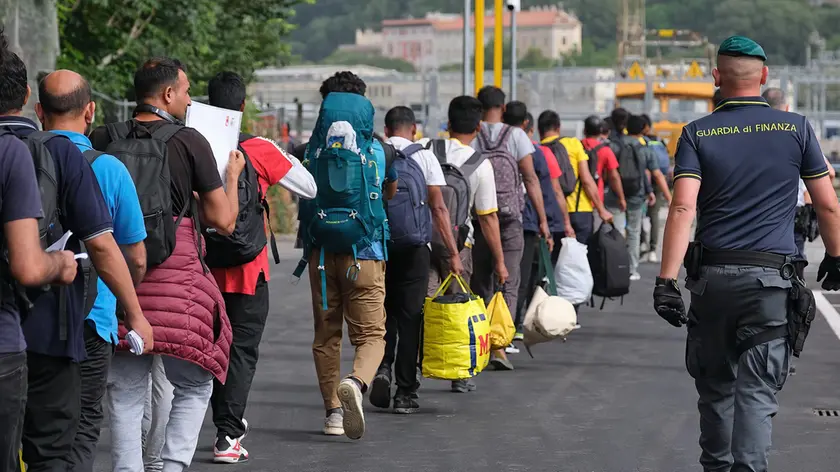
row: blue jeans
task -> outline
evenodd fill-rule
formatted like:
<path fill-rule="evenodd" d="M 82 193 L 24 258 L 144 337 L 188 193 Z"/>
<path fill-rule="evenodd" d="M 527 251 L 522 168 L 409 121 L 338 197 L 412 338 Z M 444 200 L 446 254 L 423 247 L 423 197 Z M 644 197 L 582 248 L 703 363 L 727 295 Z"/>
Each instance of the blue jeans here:
<path fill-rule="evenodd" d="M 160 472 L 163 468 L 163 461 L 161 456 L 165 440 L 166 427 L 168 422 L 173 400 L 173 386 L 166 377 L 162 356 L 156 354 L 153 361 L 151 375 L 145 403 L 142 425 L 142 438 L 145 472 Z"/>
<path fill-rule="evenodd" d="M 625 237 L 627 241 L 628 250 L 630 257 L 630 270 L 631 274 L 636 273 L 638 269 L 640 254 L 641 233 L 643 216 L 643 207 L 647 204 L 643 201 L 638 201 L 634 200 L 627 200 L 627 211 L 622 213 L 621 209 L 609 207 L 608 211 L 614 215 L 614 225 Z"/>
<path fill-rule="evenodd" d="M 155 356 L 149 355 L 137 356 L 127 353 L 119 353 L 114 356 L 109 376 L 108 395 L 111 422 L 112 444 L 111 449 L 114 472 L 142 472 L 144 468 L 142 444 L 142 424 L 149 382 Z M 195 364 L 169 356 L 161 356 L 167 378 L 173 387 L 172 406 L 165 432 L 165 438 L 161 457 L 163 461 L 163 472 L 181 472 L 189 467 L 195 451 L 200 431 L 212 392 L 212 374 Z"/>

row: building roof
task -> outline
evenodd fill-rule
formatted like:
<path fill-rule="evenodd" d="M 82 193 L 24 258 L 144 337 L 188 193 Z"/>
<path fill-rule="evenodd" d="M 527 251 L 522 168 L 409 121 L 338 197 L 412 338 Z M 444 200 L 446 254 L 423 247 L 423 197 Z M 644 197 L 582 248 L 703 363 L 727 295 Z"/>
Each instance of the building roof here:
<path fill-rule="evenodd" d="M 576 16 L 555 6 L 533 7 L 518 13 L 516 18 L 518 27 L 547 27 L 559 25 L 577 26 L 581 23 Z M 414 26 L 429 26 L 439 31 L 463 30 L 463 19 L 461 15 L 451 15 L 432 13 L 423 18 L 394 19 L 382 21 L 382 28 L 394 28 Z M 495 15 L 491 13 L 485 16 L 485 29 L 493 29 L 495 24 Z M 505 28 L 510 27 L 511 19 L 511 13 L 506 10 L 503 15 L 503 23 Z M 473 14 L 470 20 L 473 28 L 475 24 L 475 17 Z"/>
<path fill-rule="evenodd" d="M 323 80 L 331 76 L 337 72 L 348 70 L 361 77 L 380 77 L 398 74 L 397 70 L 386 69 L 364 65 L 356 65 L 352 66 L 344 65 L 304 65 L 300 66 L 293 66 L 278 68 L 268 68 L 256 70 L 254 73 L 259 82 L 263 82 L 278 81 L 276 80 L 299 78 L 311 78 L 314 80 Z"/>

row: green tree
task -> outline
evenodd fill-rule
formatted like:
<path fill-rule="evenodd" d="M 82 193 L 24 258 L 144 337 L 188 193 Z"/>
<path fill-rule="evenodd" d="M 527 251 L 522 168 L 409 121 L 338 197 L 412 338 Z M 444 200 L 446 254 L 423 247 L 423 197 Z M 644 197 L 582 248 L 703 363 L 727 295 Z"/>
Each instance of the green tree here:
<path fill-rule="evenodd" d="M 221 69 L 233 70 L 250 80 L 254 70 L 262 67 L 281 64 L 288 55 L 288 48 L 282 38 L 292 30 L 289 20 L 297 0 L 140 0 L 57 0 L 61 38 L 61 54 L 58 60 L 59 67 L 70 68 L 85 75 L 96 90 L 115 97 L 132 98 L 132 77 L 136 67 L 151 56 L 162 55 L 178 58 L 187 65 L 193 85 L 193 94 L 203 94 L 206 81 Z"/>

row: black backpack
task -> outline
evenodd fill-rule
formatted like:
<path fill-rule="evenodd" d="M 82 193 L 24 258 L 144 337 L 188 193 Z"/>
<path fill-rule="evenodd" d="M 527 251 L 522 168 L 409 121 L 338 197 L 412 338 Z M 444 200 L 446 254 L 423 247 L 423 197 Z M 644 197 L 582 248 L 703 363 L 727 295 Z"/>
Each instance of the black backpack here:
<path fill-rule="evenodd" d="M 207 251 L 205 257 L 206 264 L 212 268 L 224 268 L 242 265 L 254 260 L 267 244 L 265 220 L 266 216 L 270 215 L 268 203 L 260 188 L 257 173 L 248 155 L 241 144 L 255 137 L 240 133 L 239 142 L 239 149 L 243 154 L 246 164 L 238 179 L 238 185 L 239 211 L 234 231 L 229 237 L 221 235 L 211 228 L 204 228 L 204 234 Z M 271 231 L 272 247 L 275 263 L 279 263 L 279 257 L 273 231 Z"/>
<path fill-rule="evenodd" d="M 81 264 L 84 280 L 84 313 L 86 317 L 91 311 L 98 294 L 97 281 L 98 283 L 98 276 L 92 263 L 89 257 L 81 260 Z M 105 153 L 95 150 L 88 150 L 82 153 L 91 167 L 95 160 Z M 86 253 L 85 246 L 81 241 L 82 248 Z"/>
<path fill-rule="evenodd" d="M 592 295 L 606 298 L 621 297 L 629 293 L 630 283 L 630 259 L 625 240 L 621 233 L 610 224 L 604 222 L 597 231 L 591 235 L 587 241 L 588 249 L 588 258 L 594 282 Z M 602 300 L 602 310 L 604 305 Z"/>
<path fill-rule="evenodd" d="M 133 120 L 126 122 L 107 124 L 106 127 L 110 140 L 105 152 L 114 156 L 125 165 L 135 184 L 138 195 L 147 234 L 145 241 L 148 267 L 153 267 L 161 264 L 171 255 L 175 246 L 175 235 L 177 226 L 191 204 L 193 198 L 187 197 L 187 202 L 178 216 L 178 221 L 173 221 L 170 169 L 168 160 L 167 141 L 179 131 L 183 126 L 171 123 L 165 124 L 153 133 L 141 123 Z"/>
<path fill-rule="evenodd" d="M 565 196 L 571 195 L 575 190 L 577 180 L 575 170 L 572 165 L 566 148 L 558 139 L 544 145 L 550 149 L 555 156 L 561 170 L 562 174 L 559 179 L 561 188 Z"/>
<path fill-rule="evenodd" d="M 472 156 L 459 167 L 447 162 L 446 149 L 446 141 L 442 139 L 431 139 L 426 146 L 426 149 L 431 150 L 439 160 L 447 185 L 440 187 L 443 198 L 450 215 L 450 225 L 459 252 L 464 248 L 469 232 L 468 221 L 470 217 L 470 198 L 471 190 L 469 182 L 470 177 L 484 161 L 485 157 L 480 152 L 474 152 Z M 449 253 L 439 233 L 435 231 L 432 237 L 432 251 L 433 259 L 440 260 L 448 258 Z"/>
<path fill-rule="evenodd" d="M 593 148 L 586 151 L 588 158 L 588 166 L 591 175 L 597 186 L 598 181 L 603 177 L 598 173 L 598 169 L 599 159 L 598 154 L 602 148 L 607 147 L 609 144 L 601 142 Z"/>
<path fill-rule="evenodd" d="M 40 192 L 43 214 L 43 218 L 38 220 L 39 236 L 42 249 L 45 249 L 61 238 L 64 233 L 61 217 L 62 212 L 58 189 L 58 173 L 55 159 L 46 147 L 46 143 L 52 139 L 67 139 L 56 134 L 40 131 L 34 131 L 25 136 L 10 132 L 26 144 L 32 157 Z M 40 288 L 31 288 L 27 289 L 15 282 L 13 285 L 21 313 L 22 322 L 28 313 L 34 306 L 34 301 L 42 294 L 49 291 L 56 291 L 59 304 L 58 321 L 60 341 L 67 340 L 68 334 L 67 303 L 67 286 L 44 286 Z M 7 126 L 19 125 L 19 123 L 6 123 Z M 8 256 L 4 253 L 4 259 Z M 6 133 L 11 131 L 6 129 Z"/>
<path fill-rule="evenodd" d="M 620 137 L 611 140 L 609 144 L 615 155 L 619 166 L 619 173 L 621 177 L 624 194 L 626 197 L 638 195 L 642 192 L 642 180 L 644 177 L 644 170 L 640 168 L 637 156 L 637 150 L 639 146 L 632 145 Z"/>

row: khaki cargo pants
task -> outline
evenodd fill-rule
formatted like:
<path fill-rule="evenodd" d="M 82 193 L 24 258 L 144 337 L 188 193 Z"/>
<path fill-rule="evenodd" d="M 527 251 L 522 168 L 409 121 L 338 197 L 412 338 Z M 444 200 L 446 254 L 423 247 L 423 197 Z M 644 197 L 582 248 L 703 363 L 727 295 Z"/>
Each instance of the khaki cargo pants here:
<path fill-rule="evenodd" d="M 309 260 L 309 274 L 313 305 L 314 329 L 313 356 L 324 405 L 327 410 L 341 407 L 335 390 L 341 380 L 340 369 L 340 359 L 343 321 L 347 323 L 349 340 L 356 350 L 351 375 L 369 386 L 384 356 L 385 314 L 384 304 L 385 292 L 385 261 L 359 260 L 360 268 L 356 281 L 347 278 L 348 269 L 354 264 L 354 256 L 325 253 L 324 262 L 326 285 L 327 310 L 323 310 L 321 275 L 319 268 L 320 250 L 314 250 Z"/>

